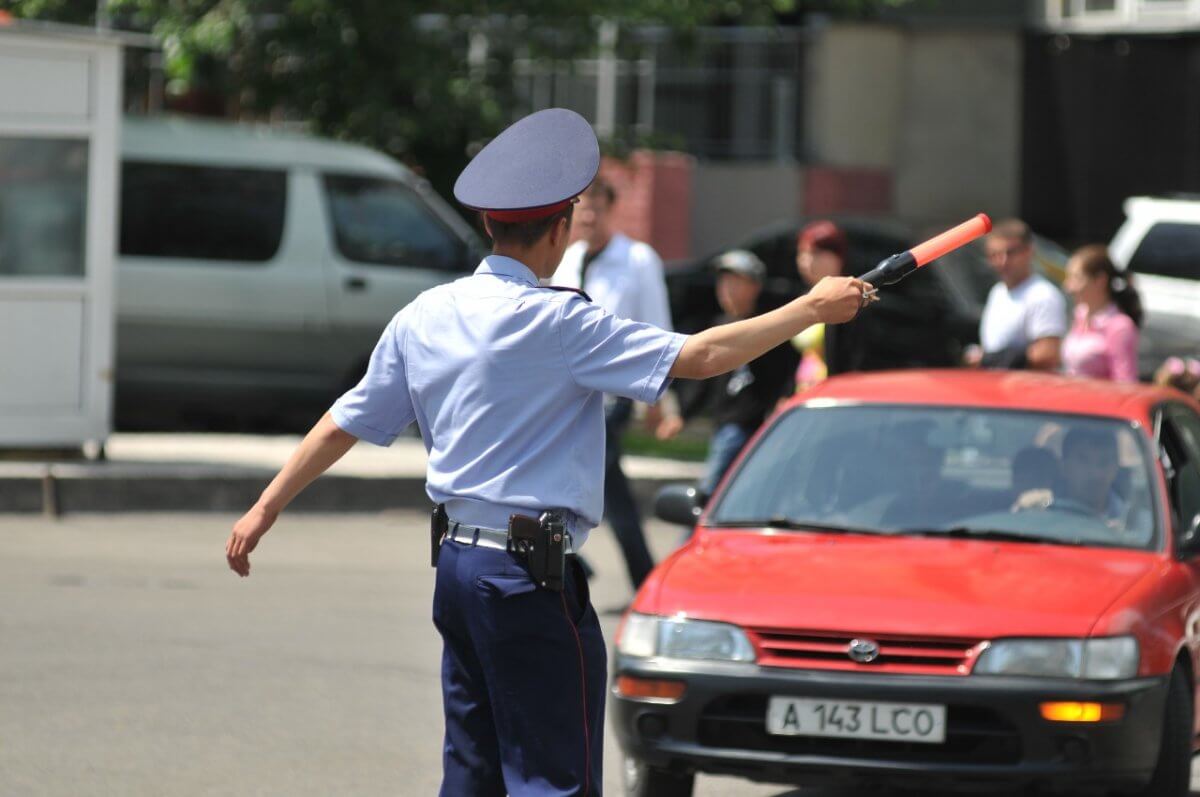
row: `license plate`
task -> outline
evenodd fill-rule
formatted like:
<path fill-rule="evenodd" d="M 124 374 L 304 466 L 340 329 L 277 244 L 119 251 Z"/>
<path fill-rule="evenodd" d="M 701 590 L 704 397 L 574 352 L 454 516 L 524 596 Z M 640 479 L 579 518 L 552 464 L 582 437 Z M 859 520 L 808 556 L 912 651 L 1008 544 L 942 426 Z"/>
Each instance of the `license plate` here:
<path fill-rule="evenodd" d="M 942 705 L 847 701 L 783 697 L 772 697 L 769 701 L 766 720 L 767 731 L 774 735 L 837 737 L 905 742 L 942 743 L 945 739 L 945 725 L 946 707 Z"/>

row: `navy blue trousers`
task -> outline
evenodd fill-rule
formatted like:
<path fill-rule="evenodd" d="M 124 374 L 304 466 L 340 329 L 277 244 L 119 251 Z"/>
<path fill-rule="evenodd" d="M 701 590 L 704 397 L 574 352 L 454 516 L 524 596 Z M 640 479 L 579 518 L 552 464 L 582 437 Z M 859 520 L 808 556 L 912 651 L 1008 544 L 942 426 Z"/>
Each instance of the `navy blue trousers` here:
<path fill-rule="evenodd" d="M 442 545 L 437 570 L 433 617 L 443 640 L 442 680 L 445 720 L 443 797 L 601 797 L 604 705 L 607 673 L 604 639 L 579 564 L 570 556 L 564 592 L 558 593 L 536 587 L 516 554 L 449 541 Z"/>

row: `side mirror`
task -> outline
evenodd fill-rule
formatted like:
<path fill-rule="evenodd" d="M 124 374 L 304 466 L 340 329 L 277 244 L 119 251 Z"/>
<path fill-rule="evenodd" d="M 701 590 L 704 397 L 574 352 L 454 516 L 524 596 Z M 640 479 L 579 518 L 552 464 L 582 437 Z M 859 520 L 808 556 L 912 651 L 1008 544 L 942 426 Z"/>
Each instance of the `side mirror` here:
<path fill-rule="evenodd" d="M 693 526 L 701 515 L 704 504 L 704 498 L 694 485 L 684 484 L 676 484 L 663 487 L 657 494 L 654 506 L 655 515 L 660 519 L 668 522 L 686 526 Z"/>
<path fill-rule="evenodd" d="M 1200 513 L 1196 513 L 1191 520 L 1188 529 L 1180 536 L 1178 544 L 1178 551 L 1181 556 L 1192 557 L 1200 554 Z"/>

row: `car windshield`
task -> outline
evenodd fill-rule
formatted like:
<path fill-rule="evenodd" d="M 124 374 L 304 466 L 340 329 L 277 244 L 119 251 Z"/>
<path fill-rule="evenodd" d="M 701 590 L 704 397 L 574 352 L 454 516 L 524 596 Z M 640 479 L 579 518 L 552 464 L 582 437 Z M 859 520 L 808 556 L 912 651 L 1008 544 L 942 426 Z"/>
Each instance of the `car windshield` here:
<path fill-rule="evenodd" d="M 1149 465 L 1137 431 L 1130 423 L 1113 419 L 1029 412 L 941 407 L 889 406 L 807 406 L 793 409 L 774 425 L 733 476 L 707 521 L 710 526 L 766 526 L 933 536 L 938 535 L 1012 541 L 1148 549 L 1156 544 L 1156 526 Z"/>

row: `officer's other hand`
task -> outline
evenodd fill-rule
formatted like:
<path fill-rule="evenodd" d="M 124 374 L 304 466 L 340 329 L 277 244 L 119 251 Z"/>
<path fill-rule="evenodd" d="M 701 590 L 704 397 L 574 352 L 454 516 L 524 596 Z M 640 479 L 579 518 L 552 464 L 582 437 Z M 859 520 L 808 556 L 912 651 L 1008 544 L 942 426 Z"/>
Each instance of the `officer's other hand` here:
<path fill-rule="evenodd" d="M 229 567 L 241 576 L 246 577 L 250 572 L 249 554 L 256 548 L 259 540 L 272 526 L 277 515 L 256 505 L 241 518 L 235 524 L 226 545 L 226 554 Z"/>
<path fill-rule="evenodd" d="M 666 441 L 673 438 L 681 432 L 685 425 L 683 419 L 679 416 L 674 415 L 664 417 L 655 429 L 655 435 L 658 440 Z"/>
<path fill-rule="evenodd" d="M 822 323 L 842 323 L 853 319 L 863 306 L 863 296 L 867 286 L 859 279 L 848 277 L 824 277 L 807 293 L 814 310 Z"/>

